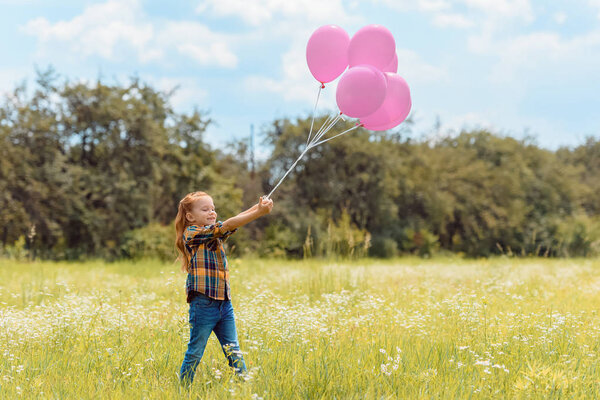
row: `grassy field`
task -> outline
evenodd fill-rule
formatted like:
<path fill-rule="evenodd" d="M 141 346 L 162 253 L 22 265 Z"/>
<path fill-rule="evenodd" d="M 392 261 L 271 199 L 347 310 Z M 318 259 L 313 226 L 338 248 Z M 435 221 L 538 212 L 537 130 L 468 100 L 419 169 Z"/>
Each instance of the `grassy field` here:
<path fill-rule="evenodd" d="M 155 262 L 19 263 L 0 259 L 0 398 L 83 398 L 144 399 L 148 398 L 265 399 L 528 398 L 600 398 L 600 260 L 493 259 L 481 260 L 403 258 L 394 260 L 324 261 L 230 260 L 232 294 L 240 344 L 250 371 L 246 382 L 234 380 L 215 336 L 211 336 L 191 390 L 180 388 L 177 377 L 189 337 L 188 306 L 184 297 L 185 276 L 176 266 Z"/>

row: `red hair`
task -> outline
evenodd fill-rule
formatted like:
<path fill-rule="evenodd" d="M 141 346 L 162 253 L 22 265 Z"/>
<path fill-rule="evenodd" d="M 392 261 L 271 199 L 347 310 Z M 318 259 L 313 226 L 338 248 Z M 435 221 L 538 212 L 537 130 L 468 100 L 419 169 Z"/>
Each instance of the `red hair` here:
<path fill-rule="evenodd" d="M 183 237 L 184 230 L 190 224 L 186 217 L 186 213 L 191 211 L 192 208 L 195 201 L 204 196 L 209 196 L 206 192 L 199 191 L 189 193 L 179 202 L 178 211 L 175 220 L 175 246 L 179 255 L 177 259 L 181 259 L 181 270 L 190 273 L 189 269 L 190 255 L 186 252 Z"/>

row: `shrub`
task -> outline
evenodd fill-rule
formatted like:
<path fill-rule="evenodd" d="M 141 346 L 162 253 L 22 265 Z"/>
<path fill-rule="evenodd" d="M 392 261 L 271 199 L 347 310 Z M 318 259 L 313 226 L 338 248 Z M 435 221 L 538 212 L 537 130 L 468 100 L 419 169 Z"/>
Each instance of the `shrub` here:
<path fill-rule="evenodd" d="M 397 256 L 399 252 L 397 242 L 393 239 L 389 237 L 377 236 L 372 239 L 372 244 L 369 250 L 369 255 L 374 257 L 385 258 L 391 258 Z"/>
<path fill-rule="evenodd" d="M 174 247 L 174 227 L 172 224 L 164 226 L 158 223 L 151 223 L 143 227 L 127 232 L 120 248 L 122 257 L 133 259 L 137 259 L 149 257 L 153 258 L 157 258 L 163 261 L 172 261 L 178 256 Z"/>
<path fill-rule="evenodd" d="M 579 214 L 574 216 L 566 218 L 559 222 L 557 227 L 556 238 L 558 241 L 558 252 L 560 256 L 572 257 L 575 256 L 583 256 L 583 257 L 600 255 L 600 218 L 593 218 L 583 214 Z"/>

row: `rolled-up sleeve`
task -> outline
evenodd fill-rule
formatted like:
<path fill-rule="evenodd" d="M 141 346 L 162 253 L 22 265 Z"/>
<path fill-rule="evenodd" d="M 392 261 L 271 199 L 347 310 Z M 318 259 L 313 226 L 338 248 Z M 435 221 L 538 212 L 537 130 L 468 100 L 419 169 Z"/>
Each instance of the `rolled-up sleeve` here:
<path fill-rule="evenodd" d="M 184 233 L 184 242 L 190 247 L 202 244 L 214 239 L 219 238 L 223 240 L 227 239 L 232 234 L 236 232 L 237 228 L 231 231 L 223 230 L 222 221 L 219 221 L 214 224 L 205 226 L 191 225 L 187 227 Z"/>

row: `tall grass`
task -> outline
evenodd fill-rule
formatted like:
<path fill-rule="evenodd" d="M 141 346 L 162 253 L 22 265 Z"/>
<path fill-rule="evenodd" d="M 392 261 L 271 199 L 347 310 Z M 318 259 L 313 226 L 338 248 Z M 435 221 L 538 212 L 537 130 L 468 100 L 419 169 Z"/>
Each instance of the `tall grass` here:
<path fill-rule="evenodd" d="M 235 381 L 215 337 L 211 337 L 191 389 L 180 388 L 177 377 L 189 335 L 188 312 L 184 297 L 184 280 L 178 265 L 154 261 L 65 263 L 0 261 L 0 398 L 105 398 L 118 399 L 175 398 L 242 399 L 465 398 L 600 398 L 600 382 L 598 364 L 600 349 L 600 260 L 489 259 L 479 260 L 402 258 L 390 261 L 362 260 L 332 262 L 312 260 L 296 261 L 237 259 L 230 262 L 233 301 L 240 343 L 250 372 L 246 381 Z"/>

